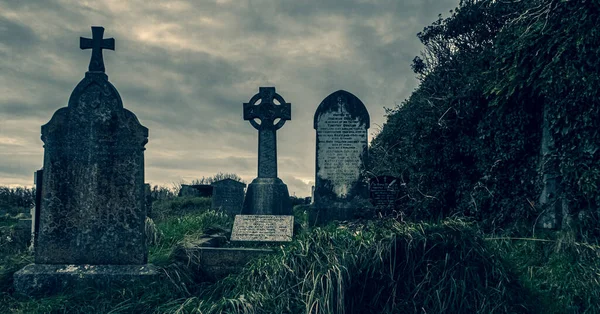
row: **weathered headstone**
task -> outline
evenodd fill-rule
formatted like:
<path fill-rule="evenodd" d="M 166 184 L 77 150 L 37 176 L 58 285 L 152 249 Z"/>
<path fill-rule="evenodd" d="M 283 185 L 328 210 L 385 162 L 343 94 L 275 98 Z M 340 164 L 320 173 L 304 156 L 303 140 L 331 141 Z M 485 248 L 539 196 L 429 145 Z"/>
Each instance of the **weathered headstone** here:
<path fill-rule="evenodd" d="M 386 213 L 391 211 L 395 209 L 396 204 L 400 190 L 400 183 L 399 178 L 391 176 L 378 176 L 373 178 L 369 180 L 370 200 L 374 207 L 375 206 L 378 211 Z"/>
<path fill-rule="evenodd" d="M 287 215 L 291 214 L 292 208 L 287 187 L 277 176 L 277 160 L 276 131 L 282 127 L 286 121 L 291 119 L 291 104 L 286 102 L 276 91 L 274 87 L 259 87 L 259 93 L 253 96 L 248 103 L 243 103 L 244 120 L 248 120 L 253 127 L 259 131 L 258 160 L 258 177 L 249 184 L 243 205 L 242 214 Z"/>
<path fill-rule="evenodd" d="M 231 179 L 219 180 L 210 184 L 214 187 L 213 192 L 211 208 L 215 210 L 221 210 L 231 215 L 235 215 L 240 213 L 244 202 L 244 190 L 247 184 Z"/>
<path fill-rule="evenodd" d="M 135 115 L 124 108 L 119 94 L 104 72 L 102 49 L 114 49 L 114 39 L 103 39 L 104 28 L 92 27 L 93 39 L 81 38 L 80 49 L 93 49 L 88 72 L 72 93 L 67 106 L 56 111 L 51 120 L 42 127 L 42 140 L 44 144 L 44 159 L 41 206 L 39 212 L 39 231 L 36 238 L 35 262 L 14 274 L 15 288 L 18 293 L 31 294 L 47 293 L 74 284 L 100 284 L 110 282 L 115 283 L 137 279 L 149 280 L 158 274 L 147 262 L 147 250 L 145 238 L 144 147 L 147 142 L 148 129 L 140 124 Z"/>
<path fill-rule="evenodd" d="M 368 188 L 362 174 L 367 157 L 368 137 L 368 129 L 370 125 L 370 117 L 364 104 L 355 96 L 347 91 L 339 90 L 326 97 L 321 103 L 314 114 L 314 127 L 316 131 L 316 173 L 314 193 L 314 201 L 313 222 L 322 222 L 349 219 L 355 216 L 355 212 L 365 206 L 368 201 Z"/>
<path fill-rule="evenodd" d="M 288 242 L 292 240 L 293 232 L 293 216 L 289 215 L 236 215 L 230 241 L 246 241 L 269 242 Z"/>

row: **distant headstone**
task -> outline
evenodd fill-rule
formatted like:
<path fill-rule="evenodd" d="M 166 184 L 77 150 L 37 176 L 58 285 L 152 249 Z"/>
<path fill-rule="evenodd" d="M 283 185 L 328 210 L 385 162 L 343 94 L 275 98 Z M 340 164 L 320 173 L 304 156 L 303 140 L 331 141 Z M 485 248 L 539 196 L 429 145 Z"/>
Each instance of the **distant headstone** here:
<path fill-rule="evenodd" d="M 217 210 L 222 210 L 231 215 L 235 215 L 240 214 L 244 200 L 244 190 L 247 184 L 231 179 L 230 178 L 218 181 L 212 183 L 213 188 L 212 204 L 211 208 Z"/>
<path fill-rule="evenodd" d="M 42 194 L 35 251 L 35 262 L 15 274 L 15 287 L 18 293 L 32 294 L 46 293 L 70 283 L 74 280 L 101 282 L 122 277 L 124 271 L 128 276 L 143 275 L 147 278 L 152 272 L 146 264 L 148 252 L 145 239 L 144 147 L 147 142 L 148 129 L 141 125 L 133 113 L 124 108 L 119 94 L 104 72 L 102 49 L 114 49 L 114 39 L 103 39 L 103 27 L 92 27 L 93 39 L 80 38 L 80 49 L 93 49 L 88 72 L 72 93 L 67 106 L 56 111 L 51 120 L 42 127 L 42 140 L 44 144 L 44 168 L 41 189 Z M 86 267 L 68 267 L 83 265 L 113 265 L 114 272 L 105 273 L 101 278 L 97 272 L 85 272 Z"/>
<path fill-rule="evenodd" d="M 259 87 L 259 93 L 253 96 L 248 103 L 243 104 L 244 120 L 248 120 L 253 127 L 258 130 L 258 177 L 249 184 L 243 205 L 242 214 L 267 215 L 291 215 L 292 209 L 287 186 L 277 176 L 277 160 L 276 131 L 282 127 L 286 121 L 291 119 L 291 104 L 286 102 L 276 91 L 274 87 Z"/>
<path fill-rule="evenodd" d="M 235 218 L 230 241 L 247 241 L 270 242 L 287 242 L 292 240 L 293 232 L 293 216 L 289 215 L 236 215 Z"/>
<path fill-rule="evenodd" d="M 370 198 L 371 203 L 380 211 L 383 212 L 389 212 L 395 209 L 396 204 L 400 190 L 400 183 L 399 178 L 391 176 L 378 176 L 373 178 L 369 180 Z"/>
<path fill-rule="evenodd" d="M 213 193 L 213 186 L 208 184 L 188 185 L 182 184 L 178 194 L 178 197 L 211 197 Z"/>
<path fill-rule="evenodd" d="M 313 200 L 317 215 L 314 219 L 319 221 L 340 220 L 349 219 L 355 216 L 355 211 L 368 204 L 368 187 L 362 175 L 367 156 L 368 138 L 368 129 L 370 125 L 370 117 L 365 105 L 356 96 L 346 91 L 340 90 L 333 93 L 324 99 L 316 110 L 314 117 L 314 127 L 316 131 L 316 174 Z"/>

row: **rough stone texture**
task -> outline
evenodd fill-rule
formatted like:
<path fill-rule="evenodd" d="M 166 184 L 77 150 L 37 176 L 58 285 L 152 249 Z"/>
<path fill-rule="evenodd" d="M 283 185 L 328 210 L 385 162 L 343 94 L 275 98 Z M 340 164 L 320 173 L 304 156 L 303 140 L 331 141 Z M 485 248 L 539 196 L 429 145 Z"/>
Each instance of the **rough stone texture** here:
<path fill-rule="evenodd" d="M 175 258 L 180 261 L 185 263 L 189 267 L 203 272 L 207 280 L 217 280 L 227 276 L 227 275 L 240 272 L 250 260 L 271 254 L 275 251 L 268 249 L 238 248 L 189 247 L 180 247 L 174 252 Z"/>
<path fill-rule="evenodd" d="M 287 242 L 292 241 L 294 222 L 294 216 L 274 215 L 236 215 L 231 235 L 231 241 L 246 241 L 269 242 Z"/>
<path fill-rule="evenodd" d="M 215 210 L 221 210 L 231 215 L 235 215 L 240 213 L 242 209 L 245 194 L 244 191 L 246 184 L 232 179 L 226 179 L 218 181 L 212 183 L 213 188 L 213 192 L 211 208 Z"/>
<path fill-rule="evenodd" d="M 320 217 L 326 220 L 343 220 L 353 218 L 355 206 L 364 206 L 363 200 L 368 199 L 368 187 L 362 175 L 366 163 L 368 142 L 368 129 L 370 125 L 370 118 L 367 110 L 363 103 L 356 96 L 346 91 L 340 90 L 333 93 L 324 99 L 316 110 L 314 117 L 314 127 L 316 131 L 316 165 L 315 186 L 313 194 L 314 209 L 318 211 Z"/>
<path fill-rule="evenodd" d="M 144 183 L 144 146 L 147 142 L 148 129 L 140 124 L 135 115 L 124 108 L 119 94 L 103 72 L 87 72 L 84 79 L 76 86 L 66 107 L 59 109 L 48 123 L 42 127 L 42 139 L 44 143 L 43 192 L 39 217 L 39 231 L 35 253 L 35 262 L 41 264 L 111 264 L 115 265 L 146 264 L 147 252 L 144 229 L 146 217 Z"/>
<path fill-rule="evenodd" d="M 32 221 L 32 238 L 31 243 L 34 249 L 37 242 L 37 236 L 39 232 L 40 209 L 41 205 L 42 197 L 43 169 L 40 169 L 34 173 L 34 183 L 36 188 L 35 205 L 31 213 Z"/>
<path fill-rule="evenodd" d="M 391 211 L 395 209 L 396 202 L 397 202 L 400 190 L 400 182 L 399 178 L 391 176 L 378 176 L 373 178 L 369 180 L 370 199 L 371 203 L 376 207 L 378 211 L 386 213 Z"/>
<path fill-rule="evenodd" d="M 243 214 L 263 214 L 286 215 L 291 214 L 292 209 L 287 187 L 277 176 L 277 160 L 276 131 L 283 126 L 286 121 L 291 119 L 291 104 L 286 102 L 280 95 L 276 93 L 274 87 L 259 87 L 259 93 L 253 96 L 248 103 L 243 103 L 244 120 L 248 120 L 253 127 L 259 131 L 258 166 L 258 176 L 248 187 L 242 211 Z"/>
<path fill-rule="evenodd" d="M 100 288 L 107 287 L 113 288 L 117 287 L 139 285 L 148 285 L 159 280 L 159 273 L 153 265 L 61 265 L 39 264 L 30 264 L 25 267 L 14 274 L 14 283 L 15 291 L 19 294 L 33 296 L 40 296 L 54 294 L 69 289 L 74 289 L 92 287 Z"/>

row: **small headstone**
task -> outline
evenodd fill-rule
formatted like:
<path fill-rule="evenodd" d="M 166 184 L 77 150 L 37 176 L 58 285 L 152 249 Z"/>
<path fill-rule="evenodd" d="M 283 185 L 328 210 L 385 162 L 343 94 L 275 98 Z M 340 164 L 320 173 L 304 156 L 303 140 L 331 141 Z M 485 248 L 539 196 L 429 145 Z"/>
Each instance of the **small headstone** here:
<path fill-rule="evenodd" d="M 46 293 L 72 282 L 73 278 L 101 282 L 120 277 L 120 272 L 126 271 L 128 276 L 133 276 L 140 271 L 148 278 L 147 251 L 144 231 L 146 215 L 144 185 L 144 147 L 147 142 L 148 129 L 140 124 L 136 116 L 124 108 L 119 94 L 104 72 L 102 49 L 114 49 L 114 39 L 103 39 L 103 27 L 92 27 L 93 39 L 80 38 L 80 49 L 93 49 L 88 72 L 72 93 L 67 106 L 56 111 L 51 120 L 42 127 L 42 140 L 44 144 L 44 171 L 40 190 L 42 194 L 39 211 L 38 232 L 35 245 L 35 263 L 16 273 L 14 279 L 17 292 L 27 294 Z M 85 272 L 86 267 L 77 267 L 73 265 L 105 265 L 107 270 L 113 266 L 115 271 L 106 273 L 101 279 L 96 271 Z"/>
<path fill-rule="evenodd" d="M 368 203 L 368 188 L 362 174 L 366 163 L 368 142 L 368 129 L 370 125 L 370 119 L 368 111 L 360 99 L 346 91 L 340 90 L 333 93 L 324 99 L 316 110 L 314 117 L 314 127 L 316 131 L 316 175 L 313 201 L 317 217 L 313 218 L 322 222 L 349 219 L 355 217 L 355 212 Z"/>
<path fill-rule="evenodd" d="M 369 183 L 370 195 L 370 200 L 374 207 L 375 206 L 378 211 L 386 213 L 391 211 L 395 209 L 396 204 L 400 190 L 400 183 L 399 178 L 391 176 L 379 176 L 371 179 Z"/>
<path fill-rule="evenodd" d="M 188 185 L 182 184 L 178 194 L 178 197 L 211 197 L 213 193 L 213 186 L 211 185 L 200 184 L 198 185 Z"/>
<path fill-rule="evenodd" d="M 226 179 L 218 181 L 212 183 L 213 189 L 212 203 L 211 208 L 215 210 L 221 210 L 231 215 L 236 215 L 241 213 L 244 200 L 244 190 L 247 184 L 231 179 Z"/>
<path fill-rule="evenodd" d="M 269 242 L 287 242 L 292 240 L 293 232 L 293 216 L 287 215 L 236 215 L 235 218 L 230 241 L 246 241 Z"/>
<path fill-rule="evenodd" d="M 286 102 L 276 91 L 274 87 L 259 87 L 259 93 L 253 96 L 248 103 L 243 104 L 244 120 L 248 120 L 253 127 L 258 130 L 258 177 L 249 184 L 242 209 L 242 214 L 267 215 L 291 215 L 292 209 L 288 189 L 281 179 L 277 177 L 277 160 L 276 131 L 282 127 L 286 121 L 291 119 L 291 104 Z"/>

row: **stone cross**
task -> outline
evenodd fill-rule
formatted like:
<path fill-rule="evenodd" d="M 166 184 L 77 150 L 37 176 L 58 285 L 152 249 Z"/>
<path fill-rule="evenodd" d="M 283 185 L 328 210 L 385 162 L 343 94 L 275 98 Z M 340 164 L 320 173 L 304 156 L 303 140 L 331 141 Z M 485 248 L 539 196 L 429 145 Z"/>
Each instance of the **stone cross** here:
<path fill-rule="evenodd" d="M 244 120 L 248 120 L 253 127 L 259 131 L 258 168 L 258 178 L 277 178 L 277 160 L 276 137 L 276 131 L 284 125 L 286 120 L 291 120 L 291 104 L 286 102 L 279 94 L 277 94 L 274 87 L 259 87 L 259 93 L 253 96 L 248 103 L 243 103 Z M 259 119 L 260 123 L 256 122 L 255 119 Z M 275 99 L 279 104 L 274 104 Z M 260 104 L 255 104 L 260 100 Z"/>
<path fill-rule="evenodd" d="M 97 26 L 92 26 L 92 39 L 80 37 L 80 49 L 92 49 L 92 53 L 90 62 L 89 67 L 89 72 L 105 72 L 105 68 L 103 60 L 102 49 L 106 49 L 115 50 L 115 42 L 114 38 L 103 39 L 104 28 Z"/>

